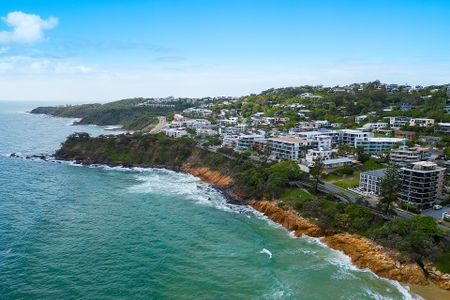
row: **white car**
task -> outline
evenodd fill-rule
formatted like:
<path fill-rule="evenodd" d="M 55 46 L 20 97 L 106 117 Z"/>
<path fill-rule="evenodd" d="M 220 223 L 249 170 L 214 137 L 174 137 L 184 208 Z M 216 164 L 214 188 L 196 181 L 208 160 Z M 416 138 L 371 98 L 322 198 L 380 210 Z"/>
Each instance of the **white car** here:
<path fill-rule="evenodd" d="M 437 204 L 433 206 L 433 209 L 438 210 L 442 209 L 442 205 L 439 205 Z"/>

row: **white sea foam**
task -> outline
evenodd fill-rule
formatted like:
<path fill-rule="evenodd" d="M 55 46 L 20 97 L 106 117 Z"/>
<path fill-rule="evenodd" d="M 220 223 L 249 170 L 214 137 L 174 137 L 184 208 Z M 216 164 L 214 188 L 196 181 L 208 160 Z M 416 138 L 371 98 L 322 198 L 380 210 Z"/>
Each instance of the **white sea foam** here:
<path fill-rule="evenodd" d="M 280 228 L 281 225 L 270 220 L 263 214 L 248 206 L 236 205 L 228 203 L 221 193 L 208 184 L 204 183 L 194 176 L 165 169 L 143 168 L 137 168 L 111 167 L 103 165 L 93 165 L 92 168 L 102 168 L 106 170 L 136 172 L 136 180 L 138 183 L 128 188 L 128 191 L 132 193 L 171 193 L 183 196 L 189 200 L 204 205 L 208 205 L 224 211 L 239 213 L 244 213 L 248 216 L 252 215 L 262 220 L 266 221 L 269 225 Z M 366 272 L 371 274 L 381 280 L 387 281 L 401 293 L 404 299 L 423 299 L 410 293 L 409 287 L 405 287 L 396 281 L 387 279 L 380 277 L 368 269 L 361 269 L 352 264 L 350 257 L 340 251 L 330 248 L 321 241 L 321 238 L 317 238 L 306 236 L 300 237 L 308 243 L 328 249 L 331 252 L 324 259 L 329 263 L 338 266 L 340 270 L 340 274 L 335 274 L 336 279 L 354 279 L 354 275 L 350 272 Z M 367 295 L 376 299 L 388 299 L 379 295 L 372 291 L 368 290 Z M 271 258 L 273 254 L 265 248 L 259 253 L 266 254 Z M 279 296 L 285 293 L 279 290 L 271 294 Z M 316 254 L 305 249 L 304 254 Z M 70 162 L 71 165 L 82 166 L 74 162 Z M 292 231 L 289 235 L 294 237 Z"/>
<path fill-rule="evenodd" d="M 273 255 L 272 254 L 268 249 L 264 248 L 258 253 L 262 254 L 266 254 L 270 257 L 268 258 L 271 259 Z"/>
<path fill-rule="evenodd" d="M 322 242 L 321 238 L 305 237 L 303 238 L 310 243 L 315 244 L 328 249 L 331 253 L 331 255 L 326 255 L 325 260 L 329 263 L 335 265 L 339 267 L 340 273 L 336 275 L 336 279 L 347 279 L 347 276 L 353 276 L 350 272 L 360 272 L 369 273 L 373 276 L 380 280 L 388 282 L 396 288 L 402 295 L 404 300 L 412 300 L 423 299 L 419 296 L 411 294 L 408 286 L 402 286 L 399 282 L 381 277 L 376 274 L 369 269 L 363 269 L 359 268 L 352 263 L 350 257 L 341 251 L 333 249 L 329 247 Z M 375 295 L 377 295 L 376 299 L 388 299 L 376 294 L 371 291 Z"/>

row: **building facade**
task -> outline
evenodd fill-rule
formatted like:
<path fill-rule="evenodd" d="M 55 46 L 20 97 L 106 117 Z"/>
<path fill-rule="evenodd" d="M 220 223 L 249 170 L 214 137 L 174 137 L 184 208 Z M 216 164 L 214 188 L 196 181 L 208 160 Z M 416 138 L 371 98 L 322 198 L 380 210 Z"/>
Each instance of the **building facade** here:
<path fill-rule="evenodd" d="M 430 127 L 434 126 L 435 121 L 434 119 L 420 118 L 414 118 L 410 120 L 409 125 L 410 126 L 415 127 Z"/>
<path fill-rule="evenodd" d="M 390 161 L 400 166 L 407 166 L 415 162 L 421 161 L 425 159 L 429 156 L 430 152 L 430 148 L 420 147 L 410 147 L 403 145 L 396 149 L 392 149 L 390 153 Z"/>
<path fill-rule="evenodd" d="M 300 156 L 302 146 L 306 145 L 306 141 L 302 139 L 285 137 L 280 136 L 280 137 L 268 139 L 267 145 L 269 148 L 270 156 L 276 159 L 298 160 Z"/>
<path fill-rule="evenodd" d="M 400 128 L 404 126 L 409 125 L 409 123 L 411 119 L 410 117 L 402 116 L 398 116 L 396 117 L 386 117 L 389 119 L 389 123 L 390 127 L 396 128 Z"/>
<path fill-rule="evenodd" d="M 355 145 L 357 140 L 365 140 L 374 136 L 374 134 L 370 132 L 367 132 L 359 130 L 345 129 L 341 129 L 343 130 L 339 130 L 339 143 L 345 145 L 353 147 L 357 146 Z"/>
<path fill-rule="evenodd" d="M 305 156 L 305 162 L 307 166 L 311 166 L 314 164 L 315 160 L 319 159 L 326 160 L 331 159 L 332 156 L 336 151 L 330 148 L 314 148 L 312 149 L 308 149 L 308 150 Z"/>
<path fill-rule="evenodd" d="M 265 139 L 263 135 L 253 134 L 250 134 L 246 135 L 240 135 L 238 138 L 236 146 L 236 150 L 241 151 L 243 151 L 251 149 L 253 142 L 257 140 L 263 140 Z"/>
<path fill-rule="evenodd" d="M 382 179 L 385 175 L 386 169 L 377 169 L 379 170 L 374 170 L 363 172 L 360 173 L 360 178 L 359 189 L 364 192 L 371 193 L 376 195 L 380 195 L 380 184 Z"/>
<path fill-rule="evenodd" d="M 430 207 L 438 200 L 442 199 L 443 195 L 445 169 L 432 162 L 420 161 L 421 162 L 416 162 L 407 167 L 402 167 L 400 170 L 400 177 L 402 181 L 402 187 L 399 193 L 399 200 L 422 209 Z"/>
<path fill-rule="evenodd" d="M 395 138 L 367 138 L 369 139 L 364 139 L 356 140 L 355 145 L 355 147 L 359 147 L 363 149 L 365 153 L 378 154 L 393 147 L 396 144 L 401 144 L 405 145 L 406 141 L 405 139 Z"/>

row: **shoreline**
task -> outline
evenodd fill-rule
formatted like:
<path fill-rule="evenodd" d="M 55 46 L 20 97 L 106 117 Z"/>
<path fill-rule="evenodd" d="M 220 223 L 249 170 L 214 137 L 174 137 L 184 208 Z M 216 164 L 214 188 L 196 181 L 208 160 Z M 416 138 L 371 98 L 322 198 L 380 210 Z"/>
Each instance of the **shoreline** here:
<path fill-rule="evenodd" d="M 401 263 L 392 256 L 389 250 L 364 237 L 347 233 L 335 233 L 327 232 L 315 224 L 302 217 L 295 212 L 282 209 L 272 201 L 240 201 L 237 196 L 230 192 L 230 185 L 222 185 L 224 184 L 216 179 L 225 177 L 218 172 L 205 167 L 201 168 L 184 167 L 177 170 L 197 177 L 221 191 L 224 195 L 227 201 L 232 200 L 232 203 L 251 206 L 254 209 L 263 214 L 268 218 L 291 232 L 297 237 L 304 235 L 315 237 L 319 237 L 325 245 L 334 250 L 340 251 L 349 257 L 354 265 L 360 269 L 368 269 L 376 275 L 389 280 L 393 280 L 404 286 L 408 286 L 411 291 L 426 299 L 443 299 L 442 296 L 450 297 L 450 282 L 437 281 L 426 275 L 424 271 L 415 263 Z"/>
<path fill-rule="evenodd" d="M 426 299 L 438 299 L 450 295 L 448 287 L 439 286 L 439 282 L 433 283 L 431 278 L 426 276 L 417 264 L 401 264 L 390 256 L 388 250 L 363 237 L 346 233 L 338 233 L 326 232 L 321 228 L 292 210 L 286 210 L 281 208 L 273 201 L 260 200 L 260 201 L 242 199 L 233 189 L 235 182 L 232 177 L 206 167 L 195 167 L 185 163 L 180 167 L 173 167 L 165 165 L 109 163 L 103 162 L 99 163 L 83 160 L 73 160 L 77 164 L 86 166 L 93 165 L 129 168 L 152 168 L 166 169 L 191 175 L 214 187 L 221 192 L 227 202 L 232 204 L 247 205 L 264 215 L 269 219 L 279 224 L 291 232 L 294 231 L 296 238 L 304 235 L 321 238 L 321 242 L 329 248 L 340 251 L 349 257 L 353 265 L 361 269 L 366 269 L 383 278 L 395 281 L 404 286 L 408 286 L 410 291 Z"/>

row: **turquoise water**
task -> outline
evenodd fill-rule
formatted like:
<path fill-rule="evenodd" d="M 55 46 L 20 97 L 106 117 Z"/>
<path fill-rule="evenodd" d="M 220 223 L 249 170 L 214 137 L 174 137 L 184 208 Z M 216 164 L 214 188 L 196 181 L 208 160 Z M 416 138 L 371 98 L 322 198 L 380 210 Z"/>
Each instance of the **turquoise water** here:
<path fill-rule="evenodd" d="M 316 238 L 294 238 L 286 231 L 248 208 L 226 204 L 220 193 L 192 176 L 165 170 L 131 170 L 103 167 L 84 167 L 63 163 L 26 160 L 9 158 L 8 154 L 14 152 L 24 155 L 54 152 L 67 135 L 75 131 L 86 131 L 96 135 L 105 131 L 95 126 L 70 126 L 71 120 L 31 115 L 22 112 L 38 104 L 17 104 L 0 102 L 0 299 L 277 299 L 412 299 L 407 289 L 394 282 L 379 278 L 370 272 L 353 267 L 346 256 L 322 245 Z"/>

